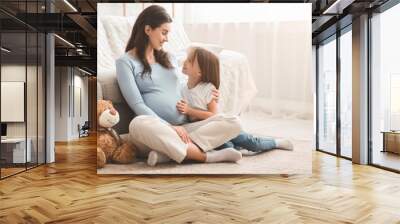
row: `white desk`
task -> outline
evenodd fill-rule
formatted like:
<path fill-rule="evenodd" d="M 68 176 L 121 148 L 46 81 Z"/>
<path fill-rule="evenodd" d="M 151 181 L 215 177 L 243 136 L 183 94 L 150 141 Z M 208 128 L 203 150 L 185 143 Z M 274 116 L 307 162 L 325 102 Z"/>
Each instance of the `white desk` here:
<path fill-rule="evenodd" d="M 31 162 L 31 145 L 32 143 L 30 138 L 27 138 L 27 142 L 26 153 L 25 150 L 25 138 L 8 138 L 4 139 L 1 139 L 1 148 L 2 152 L 12 151 L 12 163 L 20 163 Z M 2 157 L 4 158 L 3 154 Z"/>

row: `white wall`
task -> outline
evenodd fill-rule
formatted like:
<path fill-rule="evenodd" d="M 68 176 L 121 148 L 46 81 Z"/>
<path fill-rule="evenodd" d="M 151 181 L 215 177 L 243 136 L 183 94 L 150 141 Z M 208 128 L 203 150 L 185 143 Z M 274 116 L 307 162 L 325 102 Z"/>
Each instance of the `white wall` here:
<path fill-rule="evenodd" d="M 25 66 L 19 65 L 2 65 L 1 68 L 1 81 L 18 81 L 25 82 L 25 75 L 26 71 L 25 70 Z M 25 137 L 25 123 L 23 122 L 7 122 L 7 136 L 10 137 Z M 28 71 L 32 69 L 32 67 L 27 67 Z M 1 110 L 5 110 L 7 108 L 1 108 Z"/>
<path fill-rule="evenodd" d="M 72 129 L 71 131 L 71 135 L 75 138 L 79 137 L 78 129 L 77 128 L 78 124 L 83 125 L 85 121 L 88 121 L 88 79 L 87 77 L 83 77 L 79 75 L 75 75 L 74 78 L 74 83 L 73 83 L 75 91 L 73 92 L 74 96 L 72 96 L 74 100 L 74 106 L 72 116 L 73 117 L 71 125 Z M 78 110 L 81 109 L 81 112 Z M 79 104 L 79 100 L 81 101 Z M 80 91 L 80 93 L 77 92 Z M 75 72 L 77 71 L 76 69 Z"/>
<path fill-rule="evenodd" d="M 69 104 L 68 102 L 69 98 L 68 91 L 70 80 L 69 82 L 70 76 L 69 78 L 68 71 L 69 71 L 67 67 L 56 67 L 55 70 L 55 141 L 67 141 L 69 138 L 68 134 L 69 132 L 69 126 L 68 122 L 69 116 Z"/>
<path fill-rule="evenodd" d="M 55 98 L 55 124 L 56 126 L 55 141 L 67 141 L 79 138 L 78 128 L 78 124 L 83 125 L 88 119 L 88 78 L 82 76 L 83 74 L 79 70 L 68 67 L 56 67 Z M 78 91 L 80 88 L 80 96 L 81 103 L 77 102 L 79 94 Z M 82 113 L 79 112 L 79 103 L 81 106 Z"/>

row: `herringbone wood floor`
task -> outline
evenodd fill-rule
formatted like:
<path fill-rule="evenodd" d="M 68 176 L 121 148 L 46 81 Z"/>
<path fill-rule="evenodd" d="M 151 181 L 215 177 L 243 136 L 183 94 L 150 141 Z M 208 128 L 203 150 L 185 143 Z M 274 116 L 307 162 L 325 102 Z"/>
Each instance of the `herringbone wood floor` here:
<path fill-rule="evenodd" d="M 313 156 L 313 174 L 309 176 L 300 175 L 284 176 L 123 176 L 100 176 L 96 175 L 95 156 L 95 138 L 91 137 L 67 144 L 56 144 L 56 163 L 40 167 L 7 179 L 0 181 L 0 223 L 185 223 L 374 223 L 400 223 L 400 175 L 368 166 L 353 165 L 348 161 L 317 152 Z"/>

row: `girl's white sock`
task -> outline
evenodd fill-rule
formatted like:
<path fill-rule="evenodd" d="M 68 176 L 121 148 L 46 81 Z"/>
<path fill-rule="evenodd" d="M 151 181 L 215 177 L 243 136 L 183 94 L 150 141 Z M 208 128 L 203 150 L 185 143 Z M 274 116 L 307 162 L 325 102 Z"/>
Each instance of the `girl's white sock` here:
<path fill-rule="evenodd" d="M 164 163 L 172 160 L 167 156 L 166 155 L 153 150 L 148 155 L 147 164 L 150 166 L 154 166 L 159 163 Z"/>
<path fill-rule="evenodd" d="M 242 158 L 242 154 L 237 150 L 233 148 L 227 148 L 220 150 L 216 150 L 208 151 L 206 154 L 206 163 L 226 162 L 235 162 L 241 159 Z"/>

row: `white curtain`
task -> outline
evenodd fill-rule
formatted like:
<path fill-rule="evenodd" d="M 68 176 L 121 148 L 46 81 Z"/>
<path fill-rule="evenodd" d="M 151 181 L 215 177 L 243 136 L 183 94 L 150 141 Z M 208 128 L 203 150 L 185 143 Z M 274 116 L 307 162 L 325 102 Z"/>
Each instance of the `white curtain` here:
<path fill-rule="evenodd" d="M 248 59 L 258 90 L 258 95 L 253 101 L 251 109 L 265 111 L 274 116 L 284 117 L 291 116 L 309 119 L 313 119 L 313 81 L 311 65 L 312 48 L 311 43 L 311 4 L 271 4 L 257 3 L 213 4 L 194 3 L 190 4 L 173 4 L 174 15 L 180 15 L 176 19 L 181 20 L 191 41 L 211 43 L 220 45 L 227 49 L 237 51 L 245 55 Z"/>

